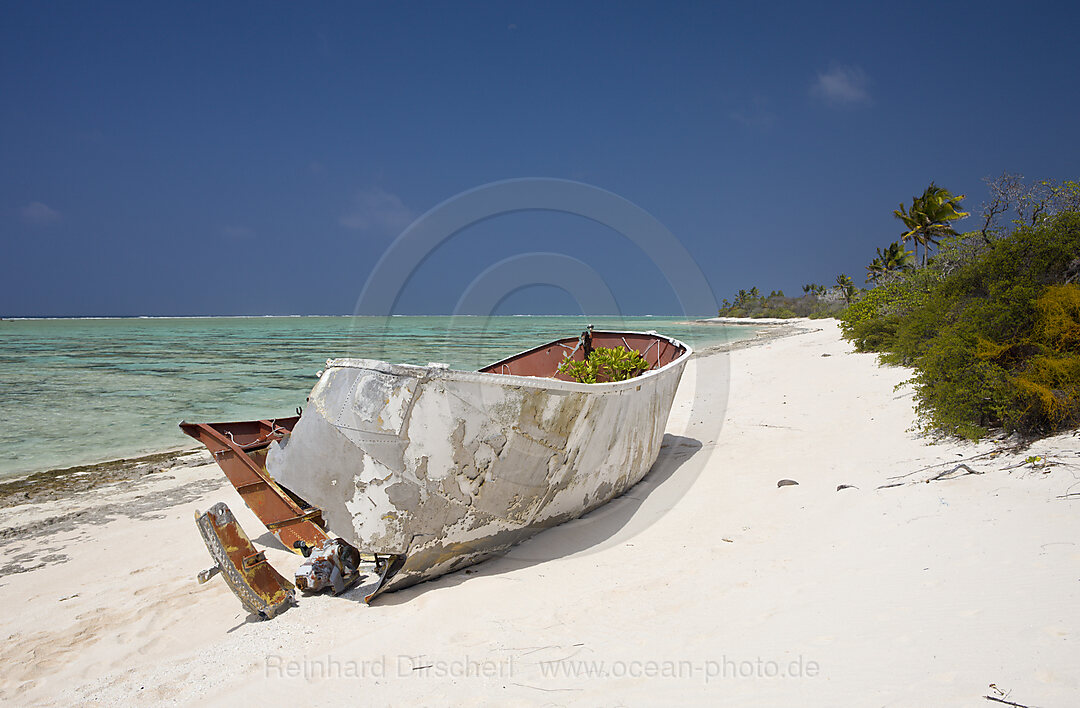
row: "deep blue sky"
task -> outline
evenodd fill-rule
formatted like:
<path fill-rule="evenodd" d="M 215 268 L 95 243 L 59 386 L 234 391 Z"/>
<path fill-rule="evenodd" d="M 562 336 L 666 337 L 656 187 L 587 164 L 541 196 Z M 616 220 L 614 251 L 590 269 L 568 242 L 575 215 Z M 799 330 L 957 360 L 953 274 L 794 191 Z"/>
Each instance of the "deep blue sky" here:
<path fill-rule="evenodd" d="M 72 315 L 350 313 L 373 263 L 410 220 L 461 191 L 504 178 L 561 177 L 603 187 L 649 211 L 679 238 L 707 276 L 719 300 L 741 287 L 798 291 L 805 281 L 830 282 L 843 270 L 860 280 L 874 251 L 900 234 L 892 210 L 935 179 L 976 209 L 986 193 L 982 178 L 1008 169 L 1031 177 L 1078 178 L 1080 103 L 1079 11 L 1068 3 L 859 3 L 826 7 L 813 3 L 441 3 L 428 5 L 269 3 L 8 3 L 0 11 L 0 315 Z M 646 257 L 610 229 L 564 213 L 524 212 L 495 218 L 467 229 L 428 257 L 401 297 L 400 312 L 446 313 L 475 275 L 501 258 L 535 250 L 572 254 L 600 272 L 626 313 L 676 313 L 672 289 Z M 506 298 L 500 312 L 574 312 L 575 302 L 552 288 L 530 287 Z"/>

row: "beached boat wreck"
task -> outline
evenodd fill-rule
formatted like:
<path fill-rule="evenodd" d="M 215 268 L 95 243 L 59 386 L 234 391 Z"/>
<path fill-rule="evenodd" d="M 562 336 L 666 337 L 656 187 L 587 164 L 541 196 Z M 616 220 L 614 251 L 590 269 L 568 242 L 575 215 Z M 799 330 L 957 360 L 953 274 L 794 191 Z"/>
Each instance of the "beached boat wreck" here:
<path fill-rule="evenodd" d="M 311 556 L 296 577 L 301 590 L 332 585 L 336 593 L 369 570 L 375 576 L 366 599 L 462 568 L 504 550 L 543 529 L 576 518 L 619 495 L 639 481 L 656 461 L 675 392 L 691 351 L 684 343 L 655 333 L 590 331 L 577 338 L 566 338 L 538 346 L 473 372 L 452 370 L 444 365 L 415 366 L 362 359 L 330 359 L 298 418 L 211 424 L 181 423 L 183 431 L 205 444 L 253 512 L 287 547 Z M 648 369 L 624 381 L 580 384 L 558 370 L 565 358 L 580 361 L 595 347 L 624 348 L 644 355 Z M 266 561 L 252 550 L 236 571 L 254 570 Z M 212 553 L 213 527 L 205 517 L 199 525 Z M 274 595 L 279 603 L 287 581 L 282 580 Z M 233 518 L 217 510 L 216 519 Z"/>

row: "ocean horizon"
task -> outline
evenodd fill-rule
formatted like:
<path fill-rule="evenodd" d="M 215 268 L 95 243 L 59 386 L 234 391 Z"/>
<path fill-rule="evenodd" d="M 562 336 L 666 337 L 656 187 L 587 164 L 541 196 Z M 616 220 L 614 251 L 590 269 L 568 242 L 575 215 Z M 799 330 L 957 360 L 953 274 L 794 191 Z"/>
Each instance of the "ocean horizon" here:
<path fill-rule="evenodd" d="M 52 315 L 30 316 L 0 316 L 0 321 L 84 320 L 179 319 L 245 319 L 268 318 L 344 318 L 373 319 L 422 317 L 469 318 L 530 317 L 571 317 L 588 319 L 590 316 L 561 313 L 539 314 L 516 314 L 494 315 L 469 314 L 441 315 L 417 314 L 367 315 L 351 314 L 246 314 L 224 315 Z M 640 319 L 659 318 L 690 322 L 706 319 L 706 314 L 699 317 L 649 314 L 603 314 L 590 317 L 596 318 L 615 319 L 619 318 Z"/>
<path fill-rule="evenodd" d="M 590 323 L 601 329 L 652 330 L 681 339 L 697 349 L 752 337 L 754 328 L 695 324 L 685 317 L 549 315 L 396 315 L 388 317 L 341 315 L 230 315 L 222 316 L 40 317 L 7 318 L 0 330 L 0 380 L 9 421 L 0 431 L 0 478 L 138 456 L 193 445 L 177 428 L 179 420 L 206 421 L 238 420 L 295 415 L 328 358 L 351 356 L 415 364 L 442 362 L 456 369 L 474 370 L 506 356 L 558 337 L 574 336 Z"/>

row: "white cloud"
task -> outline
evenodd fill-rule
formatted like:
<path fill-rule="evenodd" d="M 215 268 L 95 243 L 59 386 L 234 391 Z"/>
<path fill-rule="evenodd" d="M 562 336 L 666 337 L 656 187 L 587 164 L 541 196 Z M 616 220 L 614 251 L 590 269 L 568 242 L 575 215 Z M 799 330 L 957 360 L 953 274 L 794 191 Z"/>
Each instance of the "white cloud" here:
<path fill-rule="evenodd" d="M 255 232 L 250 228 L 245 226 L 225 226 L 220 229 L 221 236 L 237 240 L 245 240 L 253 238 L 255 236 Z"/>
<path fill-rule="evenodd" d="M 811 88 L 811 93 L 834 105 L 851 105 L 870 102 L 870 97 L 868 91 L 869 79 L 861 68 L 854 66 L 834 65 L 827 72 L 819 73 Z"/>
<path fill-rule="evenodd" d="M 45 204 L 37 201 L 30 203 L 21 209 L 21 215 L 23 222 L 29 225 L 36 226 L 42 226 L 57 222 L 62 219 L 61 213 Z"/>
<path fill-rule="evenodd" d="M 768 107 L 768 101 L 760 96 L 755 96 L 751 101 L 743 103 L 728 113 L 729 118 L 746 126 L 751 127 L 767 128 L 775 122 L 776 116 Z"/>
<path fill-rule="evenodd" d="M 339 217 L 339 223 L 346 228 L 363 231 L 399 232 L 411 223 L 415 217 L 399 197 L 379 188 L 359 190 L 354 197 L 347 213 Z"/>

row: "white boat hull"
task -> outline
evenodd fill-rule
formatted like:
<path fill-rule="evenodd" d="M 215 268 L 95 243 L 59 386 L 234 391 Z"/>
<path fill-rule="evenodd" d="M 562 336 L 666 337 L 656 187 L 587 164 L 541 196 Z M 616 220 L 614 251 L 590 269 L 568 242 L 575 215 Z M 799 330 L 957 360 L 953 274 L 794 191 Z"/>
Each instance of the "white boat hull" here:
<path fill-rule="evenodd" d="M 460 371 L 356 359 L 330 360 L 292 433 L 270 446 L 265 467 L 275 481 L 321 509 L 327 528 L 365 552 L 404 557 L 404 564 L 379 590 L 396 589 L 464 567 L 506 549 L 545 528 L 573 519 L 625 492 L 648 472 L 658 455 L 674 395 L 691 350 L 683 344 L 662 338 L 684 350 L 671 362 L 624 382 L 587 384 L 536 377 Z"/>

